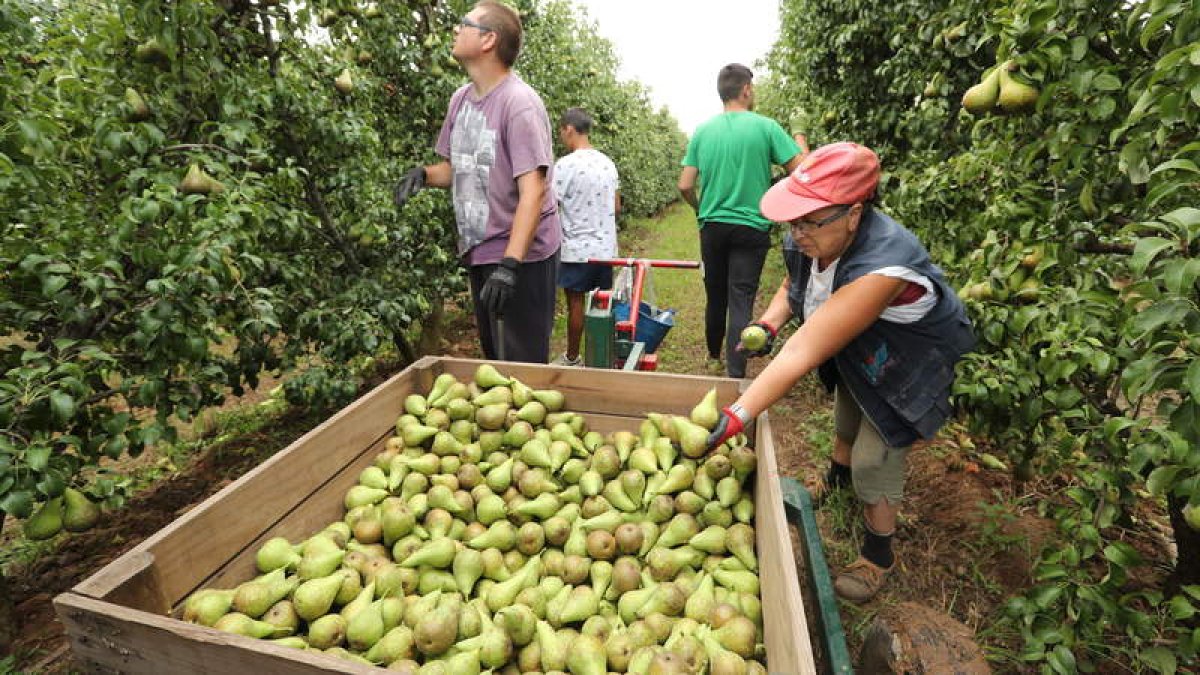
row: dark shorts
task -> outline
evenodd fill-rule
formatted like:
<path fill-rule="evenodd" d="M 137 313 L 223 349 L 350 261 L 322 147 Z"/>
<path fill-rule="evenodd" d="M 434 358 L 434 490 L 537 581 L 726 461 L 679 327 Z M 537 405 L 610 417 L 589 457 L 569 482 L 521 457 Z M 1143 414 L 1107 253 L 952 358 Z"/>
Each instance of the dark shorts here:
<path fill-rule="evenodd" d="M 584 263 L 559 263 L 558 273 L 558 286 L 564 289 L 572 291 L 583 292 L 598 288 L 603 289 L 611 289 L 613 281 L 612 266 Z"/>

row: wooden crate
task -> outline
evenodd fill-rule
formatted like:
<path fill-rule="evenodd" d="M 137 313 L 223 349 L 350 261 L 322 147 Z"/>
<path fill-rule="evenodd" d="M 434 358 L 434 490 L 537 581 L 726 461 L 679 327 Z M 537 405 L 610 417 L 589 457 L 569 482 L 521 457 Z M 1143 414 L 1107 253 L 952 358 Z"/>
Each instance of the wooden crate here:
<path fill-rule="evenodd" d="M 344 516 L 343 495 L 390 437 L 407 393 L 428 391 L 437 375 L 447 371 L 466 382 L 482 361 L 426 357 L 393 377 L 86 580 L 53 601 L 68 634 L 76 663 L 88 673 L 281 673 L 372 672 L 377 670 L 320 654 L 305 652 L 177 620 L 182 602 L 197 588 L 231 587 L 256 575 L 254 554 L 264 541 L 278 535 L 296 542 Z M 635 432 L 647 411 L 684 414 L 715 384 L 723 405 L 737 398 L 738 382 L 730 379 L 506 363 L 496 363 L 500 371 L 536 388 L 554 388 L 565 392 L 568 409 L 584 414 L 591 428 L 601 432 L 624 429 Z M 764 413 L 754 430 L 759 461 L 755 486 L 757 545 L 762 577 L 762 600 L 768 663 L 771 673 L 815 673 L 812 651 L 780 489 L 769 423 Z"/>

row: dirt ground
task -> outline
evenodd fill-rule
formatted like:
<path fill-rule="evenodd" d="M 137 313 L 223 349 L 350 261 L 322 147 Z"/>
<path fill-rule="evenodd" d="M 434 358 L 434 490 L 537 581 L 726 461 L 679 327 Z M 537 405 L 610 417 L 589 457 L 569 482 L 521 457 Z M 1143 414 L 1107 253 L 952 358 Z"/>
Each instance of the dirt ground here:
<path fill-rule="evenodd" d="M 1032 509 L 1009 511 L 1001 504 L 1036 503 L 1036 499 L 1016 500 L 1011 474 L 982 470 L 966 459 L 953 431 L 935 443 L 920 447 L 911 452 L 908 497 L 903 507 L 896 548 L 901 571 L 879 597 L 864 607 L 842 606 L 842 620 L 854 655 L 862 633 L 878 611 L 911 600 L 943 612 L 964 623 L 990 651 L 1009 652 L 1019 647 L 1013 636 L 997 635 L 991 627 L 1004 600 L 1030 586 L 1030 564 L 1040 542 L 1055 534 L 1051 523 L 1036 516 Z M 271 429 L 216 445 L 178 474 L 145 490 L 118 512 L 105 514 L 99 526 L 90 532 L 64 539 L 57 550 L 22 568 L 10 570 L 10 582 L 21 619 L 20 638 L 14 651 L 18 672 L 72 672 L 68 645 L 50 604 L 53 596 L 76 584 L 311 428 L 318 418 L 294 411 L 284 414 Z M 821 444 L 813 430 L 830 426 L 815 423 L 811 416 L 830 413 L 831 400 L 811 381 L 798 387 L 770 411 L 781 473 L 808 482 L 828 464 L 816 448 Z M 849 500 L 817 514 L 831 569 L 835 571 L 852 560 L 857 550 L 858 514 Z M 452 313 L 440 354 L 479 357 L 474 331 L 468 319 Z M 1011 658 L 1000 657 L 1000 672 L 1016 672 Z M 692 372 L 706 373 L 702 355 Z M 1039 486 L 1023 485 L 1022 492 L 1035 495 Z M 390 373 L 380 373 L 374 382 L 364 385 L 363 392 Z"/>

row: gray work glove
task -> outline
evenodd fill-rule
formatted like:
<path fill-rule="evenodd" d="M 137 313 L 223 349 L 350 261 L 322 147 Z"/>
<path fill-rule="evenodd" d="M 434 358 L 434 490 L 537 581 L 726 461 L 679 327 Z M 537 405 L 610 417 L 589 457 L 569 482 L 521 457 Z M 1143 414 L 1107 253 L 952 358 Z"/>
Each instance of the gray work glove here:
<path fill-rule="evenodd" d="M 425 168 L 422 166 L 417 166 L 406 171 L 404 175 L 394 189 L 394 202 L 398 208 L 402 208 L 411 197 L 424 187 L 425 183 Z"/>
<path fill-rule="evenodd" d="M 517 271 L 520 265 L 519 261 L 511 257 L 505 257 L 495 268 L 484 284 L 480 292 L 480 302 L 489 313 L 494 316 L 503 315 L 505 308 L 515 293 L 517 280 Z"/>

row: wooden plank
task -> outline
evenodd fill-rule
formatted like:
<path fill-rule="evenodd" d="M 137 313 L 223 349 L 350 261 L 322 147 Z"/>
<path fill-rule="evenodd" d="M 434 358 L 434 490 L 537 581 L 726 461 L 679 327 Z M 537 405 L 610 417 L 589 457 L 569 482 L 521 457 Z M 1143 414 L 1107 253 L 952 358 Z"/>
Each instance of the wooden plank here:
<path fill-rule="evenodd" d="M 759 417 L 756 438 L 757 469 L 755 483 L 756 520 L 755 524 L 762 585 L 762 602 L 768 667 L 771 673 L 816 673 L 795 559 L 779 486 L 779 477 L 768 415 L 764 412 Z"/>
<path fill-rule="evenodd" d="M 223 675 L 234 673 L 253 673 L 257 675 L 306 675 L 318 673 L 378 673 L 378 669 L 311 652 L 303 651 L 228 633 L 109 603 L 69 592 L 57 596 L 54 601 L 56 611 L 70 638 L 73 660 L 84 673 L 120 673 L 152 675 L 189 673 Z"/>
<path fill-rule="evenodd" d="M 339 412 L 288 447 L 208 499 L 114 562 L 98 575 L 110 583 L 98 584 L 89 578 L 75 588 L 77 592 L 97 598 L 112 590 L 111 580 L 126 571 L 126 557 L 150 552 L 158 571 L 161 593 L 168 605 L 174 605 L 211 573 L 226 563 L 351 461 L 380 438 L 400 413 L 405 395 L 425 381 L 432 382 L 432 376 L 414 364 Z M 427 371 L 434 362 L 425 359 L 423 368 Z M 153 610 L 149 605 L 137 608 Z"/>
<path fill-rule="evenodd" d="M 676 414 L 687 414 L 713 386 L 718 387 L 718 405 L 725 406 L 736 400 L 740 381 L 735 379 L 650 372 L 627 372 L 614 370 L 458 359 L 445 359 L 443 363 L 446 371 L 468 383 L 481 363 L 492 363 L 504 375 L 517 378 L 535 389 L 552 388 L 565 391 L 567 408 L 576 411 L 642 417 L 649 411 Z"/>

